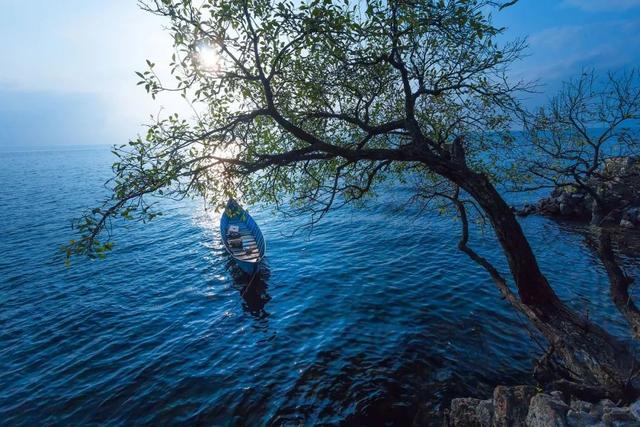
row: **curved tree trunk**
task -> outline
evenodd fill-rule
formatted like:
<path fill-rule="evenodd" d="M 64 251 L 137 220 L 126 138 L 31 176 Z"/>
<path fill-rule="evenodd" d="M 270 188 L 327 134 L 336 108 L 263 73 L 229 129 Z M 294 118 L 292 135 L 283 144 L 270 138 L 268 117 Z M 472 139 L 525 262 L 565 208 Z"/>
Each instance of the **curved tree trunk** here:
<path fill-rule="evenodd" d="M 615 305 L 628 322 L 635 337 L 640 339 L 640 312 L 629 294 L 629 287 L 634 281 L 625 274 L 616 260 L 612 245 L 611 233 L 607 230 L 601 229 L 598 241 L 598 254 L 607 272 L 611 287 L 611 295 Z"/>
<path fill-rule="evenodd" d="M 463 166 L 450 178 L 475 199 L 488 217 L 494 229 L 499 242 L 508 260 L 510 271 L 516 285 L 521 302 L 515 306 L 528 317 L 549 342 L 552 350 L 547 359 L 555 358 L 562 374 L 562 380 L 556 386 L 578 394 L 589 389 L 589 397 L 583 393 L 581 397 L 594 399 L 605 397 L 628 400 L 637 397 L 640 393 L 635 380 L 635 371 L 638 363 L 627 347 L 622 344 L 601 328 L 568 309 L 559 299 L 540 270 L 535 256 L 513 212 L 486 176 L 474 172 Z"/>
<path fill-rule="evenodd" d="M 539 268 L 537 260 L 512 210 L 485 176 L 474 173 L 467 181 L 463 188 L 476 199 L 490 220 L 499 242 L 503 249 L 520 296 L 522 303 L 539 312 L 542 316 L 552 308 L 557 306 L 561 303 Z"/>

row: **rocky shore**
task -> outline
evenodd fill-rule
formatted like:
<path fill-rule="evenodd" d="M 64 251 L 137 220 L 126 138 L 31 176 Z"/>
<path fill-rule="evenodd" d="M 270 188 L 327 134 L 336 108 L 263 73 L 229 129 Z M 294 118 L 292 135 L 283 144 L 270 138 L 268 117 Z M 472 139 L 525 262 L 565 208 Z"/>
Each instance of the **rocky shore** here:
<path fill-rule="evenodd" d="M 597 427 L 640 426 L 640 399 L 629 406 L 620 406 L 607 399 L 594 403 L 577 400 L 560 392 L 542 393 L 533 386 L 522 385 L 513 387 L 497 386 L 491 399 L 482 400 L 474 398 L 458 398 L 451 401 L 450 409 L 445 413 L 444 426 L 451 427 L 559 427 Z"/>
<path fill-rule="evenodd" d="M 527 204 L 516 210 L 518 215 L 523 216 L 538 214 L 563 219 L 587 222 L 595 222 L 602 226 L 618 226 L 631 229 L 640 229 L 640 157 L 620 157 L 608 159 L 605 163 L 603 170 L 596 174 L 583 186 L 571 185 L 559 186 L 554 189 L 550 196 L 541 200 L 536 204 Z M 606 207 L 606 214 L 601 218 L 597 218 L 597 206 L 594 201 L 593 192 L 598 196 Z"/>

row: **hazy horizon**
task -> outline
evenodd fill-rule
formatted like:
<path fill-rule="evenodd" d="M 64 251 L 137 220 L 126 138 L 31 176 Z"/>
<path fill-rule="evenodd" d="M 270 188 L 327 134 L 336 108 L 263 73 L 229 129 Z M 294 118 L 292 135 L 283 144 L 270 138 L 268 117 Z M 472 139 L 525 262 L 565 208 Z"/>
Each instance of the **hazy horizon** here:
<path fill-rule="evenodd" d="M 167 64 L 172 52 L 171 39 L 163 29 L 167 22 L 140 10 L 134 0 L 114 0 L 106 4 L 69 0 L 63 9 L 54 3 L 43 0 L 22 1 L 14 0 L 0 0 L 3 10 L 0 20 L 0 36 L 9 42 L 0 46 L 0 56 L 11 59 L 0 71 L 0 147 L 2 151 L 29 148 L 122 144 L 141 131 L 150 114 L 156 114 L 160 111 L 187 111 L 180 99 L 163 97 L 155 101 L 138 85 L 134 71 L 145 68 L 145 58 L 158 63 L 158 70 Z M 509 27 L 503 39 L 528 36 L 528 57 L 513 66 L 513 75 L 541 82 L 541 93 L 530 96 L 526 103 L 537 105 L 557 89 L 561 81 L 577 74 L 584 67 L 595 67 L 602 70 L 619 69 L 640 63 L 640 0 L 612 0 L 605 3 L 597 0 L 530 1 L 522 0 L 515 5 L 495 14 L 497 25 Z"/>

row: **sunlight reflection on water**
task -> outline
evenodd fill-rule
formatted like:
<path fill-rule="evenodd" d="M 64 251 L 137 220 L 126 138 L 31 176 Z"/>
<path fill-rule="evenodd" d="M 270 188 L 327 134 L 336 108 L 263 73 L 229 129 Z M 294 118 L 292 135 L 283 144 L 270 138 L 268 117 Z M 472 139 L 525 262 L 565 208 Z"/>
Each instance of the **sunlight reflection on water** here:
<path fill-rule="evenodd" d="M 0 157 L 0 200 L 3 230 L 0 234 L 0 366 L 6 367 L 0 379 L 0 417 L 9 424 L 62 424 L 75 423 L 146 424 L 191 423 L 220 424 L 372 423 L 408 421 L 425 402 L 436 405 L 458 396 L 487 397 L 496 383 L 528 382 L 532 361 L 541 351 L 530 339 L 525 324 L 504 302 L 486 274 L 455 250 L 460 225 L 446 218 L 393 210 L 405 196 L 382 197 L 363 210 L 345 210 L 329 216 L 310 234 L 290 235 L 298 220 L 273 218 L 268 210 L 251 210 L 267 239 L 269 274 L 249 285 L 226 256 L 218 234 L 218 216 L 203 210 L 199 202 L 169 205 L 166 215 L 143 227 L 135 224 L 116 231 L 116 249 L 105 261 L 76 260 L 69 270 L 54 255 L 57 245 L 70 237 L 69 221 L 81 208 L 93 204 L 109 171 L 110 156 L 106 149 L 71 152 L 14 153 Z M 610 302 L 606 276 L 570 227 L 533 217 L 522 222 L 546 274 L 561 297 L 624 339 L 629 332 Z M 473 234 L 472 244 L 505 271 L 505 262 L 490 235 Z"/>

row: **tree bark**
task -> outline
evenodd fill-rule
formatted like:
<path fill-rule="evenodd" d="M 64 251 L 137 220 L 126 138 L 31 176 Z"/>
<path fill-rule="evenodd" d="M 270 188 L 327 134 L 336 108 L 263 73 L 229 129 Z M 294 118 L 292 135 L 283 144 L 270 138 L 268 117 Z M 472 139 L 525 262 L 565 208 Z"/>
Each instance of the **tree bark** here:
<path fill-rule="evenodd" d="M 598 239 L 598 254 L 607 272 L 609 278 L 611 295 L 615 305 L 628 322 L 635 337 L 640 339 L 640 312 L 629 294 L 629 286 L 633 283 L 633 279 L 627 276 L 617 262 L 612 245 L 611 232 L 604 229 L 600 229 L 600 235 Z"/>
<path fill-rule="evenodd" d="M 478 203 L 491 222 L 499 242 L 507 258 L 511 274 L 517 287 L 521 303 L 513 305 L 528 317 L 549 342 L 556 360 L 554 365 L 559 367 L 555 373 L 561 375 L 561 379 L 580 387 L 587 387 L 591 390 L 600 390 L 602 397 L 615 397 L 622 400 L 631 400 L 640 395 L 640 385 L 635 377 L 638 362 L 626 346 L 619 342 L 604 330 L 568 309 L 557 296 L 540 270 L 535 256 L 513 212 L 486 176 L 474 172 L 463 166 L 447 176 L 473 197 Z"/>
<path fill-rule="evenodd" d="M 494 229 L 499 242 L 504 251 L 522 303 L 537 311 L 542 315 L 561 304 L 553 290 L 539 268 L 537 260 L 513 212 L 485 175 L 469 172 L 470 176 L 468 176 L 462 188 L 474 197 L 487 215 Z"/>

